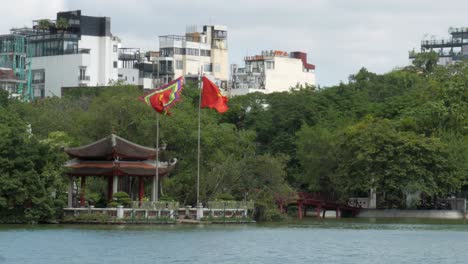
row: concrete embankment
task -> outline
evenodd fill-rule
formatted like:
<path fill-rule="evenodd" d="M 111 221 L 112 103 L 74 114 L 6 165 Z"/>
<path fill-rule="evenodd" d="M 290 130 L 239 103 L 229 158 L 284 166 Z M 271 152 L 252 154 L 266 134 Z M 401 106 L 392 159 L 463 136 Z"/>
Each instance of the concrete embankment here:
<path fill-rule="evenodd" d="M 362 209 L 356 217 L 363 218 L 415 218 L 438 219 L 464 219 L 467 215 L 461 211 L 453 210 L 410 210 L 388 209 Z"/>

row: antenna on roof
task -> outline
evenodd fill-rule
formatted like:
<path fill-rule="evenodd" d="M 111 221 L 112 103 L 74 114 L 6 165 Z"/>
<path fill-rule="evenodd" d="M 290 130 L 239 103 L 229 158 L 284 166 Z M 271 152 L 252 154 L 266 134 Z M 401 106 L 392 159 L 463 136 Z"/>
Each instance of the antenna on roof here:
<path fill-rule="evenodd" d="M 198 31 L 197 26 L 198 25 L 193 24 L 191 25 L 187 25 L 186 28 L 186 33 L 194 33 Z"/>

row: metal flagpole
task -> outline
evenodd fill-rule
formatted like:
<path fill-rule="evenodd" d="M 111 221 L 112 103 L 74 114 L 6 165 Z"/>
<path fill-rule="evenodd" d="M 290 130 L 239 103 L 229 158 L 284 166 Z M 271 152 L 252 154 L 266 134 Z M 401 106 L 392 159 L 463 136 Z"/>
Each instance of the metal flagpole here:
<path fill-rule="evenodd" d="M 199 76 L 198 76 L 199 96 L 199 100 L 198 119 L 198 144 L 197 163 L 197 202 L 196 206 L 200 205 L 199 193 L 200 177 L 200 154 L 201 150 L 200 146 L 201 136 L 201 105 L 202 87 L 201 80 L 202 72 L 202 68 L 200 68 Z"/>
<path fill-rule="evenodd" d="M 153 203 L 158 201 L 159 191 L 159 113 L 156 113 L 156 124 L 157 122 L 156 131 L 156 173 L 153 179 L 152 194 L 152 199 Z M 153 59 L 152 64 L 153 62 L 153 72 L 152 76 L 153 80 L 153 86 L 155 86 L 154 73 L 155 60 Z M 159 68 L 158 70 L 158 75 L 159 73 Z"/>
<path fill-rule="evenodd" d="M 157 113 L 157 117 L 156 121 L 157 123 L 156 136 L 156 171 L 155 180 L 153 183 L 154 196 L 153 200 L 156 202 L 158 201 L 159 191 L 159 113 Z"/>

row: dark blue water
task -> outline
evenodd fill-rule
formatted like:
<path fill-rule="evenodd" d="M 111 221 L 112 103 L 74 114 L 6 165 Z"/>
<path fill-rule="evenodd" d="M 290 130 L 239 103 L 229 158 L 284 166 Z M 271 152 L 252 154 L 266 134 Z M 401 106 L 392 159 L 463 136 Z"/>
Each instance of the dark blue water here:
<path fill-rule="evenodd" d="M 78 264 L 89 263 L 259 263 L 468 263 L 468 225 L 463 223 L 447 224 L 413 224 L 345 222 L 312 222 L 308 224 L 272 225 L 211 226 L 21 226 L 0 226 L 0 263 L 17 264 L 24 263 L 51 264 L 74 263 Z"/>

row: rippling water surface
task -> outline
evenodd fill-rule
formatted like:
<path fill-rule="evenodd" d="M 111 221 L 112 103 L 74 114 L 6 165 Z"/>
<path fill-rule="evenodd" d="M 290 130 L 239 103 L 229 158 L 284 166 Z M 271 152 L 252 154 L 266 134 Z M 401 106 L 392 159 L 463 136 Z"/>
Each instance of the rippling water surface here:
<path fill-rule="evenodd" d="M 352 221 L 312 221 L 279 225 L 193 226 L 75 226 L 71 225 L 35 226 L 0 226 L 0 264 L 38 263 L 51 264 L 74 263 L 252 263 L 468 263 L 468 223 L 458 222 L 432 222 L 428 223 L 412 222 L 386 222 Z"/>

